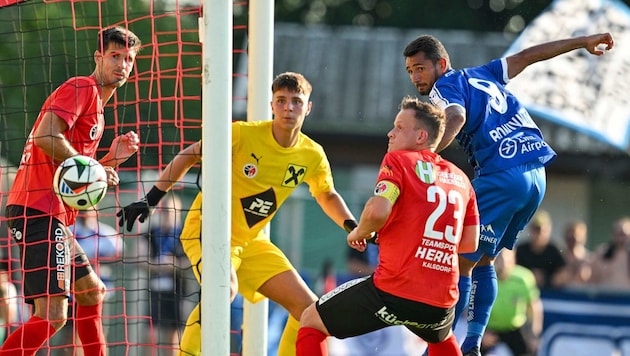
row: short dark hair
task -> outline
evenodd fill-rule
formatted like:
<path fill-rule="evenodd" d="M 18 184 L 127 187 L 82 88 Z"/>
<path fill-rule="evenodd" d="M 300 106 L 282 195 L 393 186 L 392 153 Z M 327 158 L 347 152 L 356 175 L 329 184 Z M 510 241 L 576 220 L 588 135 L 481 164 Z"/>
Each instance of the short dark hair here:
<path fill-rule="evenodd" d="M 439 59 L 444 58 L 447 62 L 447 66 L 450 66 L 450 59 L 448 53 L 443 45 L 436 37 L 429 35 L 422 35 L 411 41 L 404 49 L 403 54 L 405 58 L 413 56 L 420 52 L 423 52 L 426 58 L 430 60 L 434 65 Z"/>
<path fill-rule="evenodd" d="M 105 52 L 109 47 L 112 43 L 132 49 L 136 51 L 136 53 L 139 52 L 141 44 L 139 37 L 129 30 L 120 26 L 115 26 L 113 27 L 106 28 L 100 31 L 97 41 L 97 49 L 101 52 Z"/>
<path fill-rule="evenodd" d="M 312 86 L 306 78 L 302 74 L 293 72 L 285 72 L 280 74 L 275 77 L 272 83 L 272 93 L 274 93 L 281 89 L 285 88 L 293 92 L 308 95 L 310 95 L 312 91 Z"/>
<path fill-rule="evenodd" d="M 414 110 L 417 122 L 420 123 L 427 132 L 429 136 L 429 140 L 431 144 L 437 144 L 441 139 L 445 130 L 445 115 L 444 111 L 428 103 L 422 101 L 415 97 L 407 96 L 402 99 L 399 109 L 404 110 L 409 109 Z"/>

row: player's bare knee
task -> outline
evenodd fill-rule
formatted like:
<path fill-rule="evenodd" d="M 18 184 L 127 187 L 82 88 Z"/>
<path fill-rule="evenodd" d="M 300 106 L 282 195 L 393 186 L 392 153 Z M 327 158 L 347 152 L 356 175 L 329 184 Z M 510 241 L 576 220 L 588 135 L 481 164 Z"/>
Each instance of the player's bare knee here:
<path fill-rule="evenodd" d="M 311 321 L 313 317 L 313 313 L 316 313 L 316 309 L 314 305 L 315 304 L 312 304 L 304 310 L 299 320 L 300 320 L 300 325 L 302 326 L 311 327 Z"/>
<path fill-rule="evenodd" d="M 101 280 L 97 278 L 94 282 L 84 288 L 80 290 L 75 290 L 75 295 L 78 305 L 95 305 L 103 302 L 106 292 L 106 286 Z"/>
<path fill-rule="evenodd" d="M 50 317 L 49 321 L 51 326 L 57 331 L 58 331 L 64 327 L 67 321 L 67 317 L 68 316 L 65 315 L 57 317 L 50 316 Z"/>
<path fill-rule="evenodd" d="M 44 310 L 39 313 L 36 311 L 35 315 L 41 318 L 49 321 L 50 325 L 58 331 L 66 324 L 67 320 L 67 303 L 65 306 L 61 306 L 51 305 L 48 309 Z"/>

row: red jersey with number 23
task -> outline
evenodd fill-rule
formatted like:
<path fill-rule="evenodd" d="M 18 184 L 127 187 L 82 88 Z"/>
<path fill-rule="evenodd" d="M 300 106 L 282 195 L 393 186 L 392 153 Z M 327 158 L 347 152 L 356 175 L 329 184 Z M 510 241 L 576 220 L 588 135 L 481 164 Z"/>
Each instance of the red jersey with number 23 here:
<path fill-rule="evenodd" d="M 25 145 L 19 167 L 7 201 L 7 205 L 19 205 L 35 209 L 55 216 L 67 225 L 73 224 L 76 214 L 76 210 L 65 206 L 53 191 L 53 180 L 54 174 L 60 162 L 55 161 L 33 143 L 33 135 L 42 121 L 43 113 L 52 112 L 65 121 L 69 128 L 64 132 L 64 136 L 81 155 L 94 157 L 104 130 L 104 121 L 100 87 L 92 76 L 83 76 L 70 78 L 56 89 L 45 101 Z"/>
<path fill-rule="evenodd" d="M 385 197 L 394 203 L 388 220 L 378 232 L 379 240 L 379 263 L 374 274 L 374 282 L 377 288 L 399 297 L 443 308 L 452 307 L 457 301 L 459 294 L 457 286 L 459 275 L 458 256 L 458 247 L 464 226 L 479 225 L 479 215 L 474 191 L 468 178 L 460 169 L 437 154 L 429 151 L 410 151 L 400 150 L 387 153 L 382 161 L 374 194 Z"/>

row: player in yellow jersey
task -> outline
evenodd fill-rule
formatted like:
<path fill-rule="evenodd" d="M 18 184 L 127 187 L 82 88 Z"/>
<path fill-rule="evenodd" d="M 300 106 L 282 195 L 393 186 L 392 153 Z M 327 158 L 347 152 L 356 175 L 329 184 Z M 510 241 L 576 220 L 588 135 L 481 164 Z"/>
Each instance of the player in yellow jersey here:
<path fill-rule="evenodd" d="M 279 75 L 273 80 L 271 106 L 274 118 L 269 121 L 247 122 L 237 121 L 232 124 L 232 198 L 231 257 L 232 270 L 231 287 L 231 300 L 239 292 L 250 301 L 255 303 L 266 297 L 283 306 L 290 315 L 280 342 L 279 356 L 294 356 L 299 321 L 303 310 L 317 299 L 280 249 L 273 244 L 263 230 L 282 204 L 296 187 L 303 182 L 307 183 L 311 193 L 326 214 L 336 223 L 348 231 L 356 227 L 356 221 L 343 199 L 335 190 L 329 162 L 321 146 L 301 132 L 302 125 L 312 106 L 309 100 L 312 89 L 311 85 L 300 73 L 287 72 Z M 145 198 L 127 206 L 118 213 L 120 227 L 127 223 L 127 230 L 131 230 L 136 219 L 143 222 L 165 193 L 195 164 L 201 160 L 201 140 L 182 150 L 162 172 L 158 181 Z M 201 272 L 201 193 L 198 194 L 187 216 L 181 236 L 181 241 L 199 281 Z M 200 355 L 200 337 L 199 304 L 189 317 L 181 344 L 181 355 Z"/>

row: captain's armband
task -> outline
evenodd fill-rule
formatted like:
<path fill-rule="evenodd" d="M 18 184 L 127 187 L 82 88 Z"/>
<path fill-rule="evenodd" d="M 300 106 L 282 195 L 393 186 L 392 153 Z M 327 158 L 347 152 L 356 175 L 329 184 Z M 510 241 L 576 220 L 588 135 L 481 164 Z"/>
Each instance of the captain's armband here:
<path fill-rule="evenodd" d="M 385 180 L 380 180 L 376 185 L 374 191 L 374 195 L 383 197 L 389 200 L 393 204 L 395 203 L 400 194 L 399 188 L 394 184 L 390 182 Z"/>

